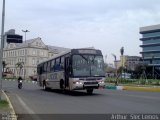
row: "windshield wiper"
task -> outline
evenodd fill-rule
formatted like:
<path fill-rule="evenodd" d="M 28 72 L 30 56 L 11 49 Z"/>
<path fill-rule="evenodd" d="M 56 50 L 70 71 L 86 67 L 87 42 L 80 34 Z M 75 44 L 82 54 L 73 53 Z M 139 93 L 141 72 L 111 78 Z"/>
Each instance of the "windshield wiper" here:
<path fill-rule="evenodd" d="M 80 56 L 88 62 L 88 59 L 86 58 L 82 55 L 80 55 Z"/>

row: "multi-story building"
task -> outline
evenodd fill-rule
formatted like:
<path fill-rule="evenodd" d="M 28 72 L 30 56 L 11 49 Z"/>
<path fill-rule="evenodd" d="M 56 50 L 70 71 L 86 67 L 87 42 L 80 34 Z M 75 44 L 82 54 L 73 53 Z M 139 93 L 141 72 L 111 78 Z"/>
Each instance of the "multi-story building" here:
<path fill-rule="evenodd" d="M 58 47 L 45 45 L 41 39 L 42 38 L 38 38 L 40 37 L 34 39 L 28 40 L 24 41 L 26 42 L 20 43 L 11 43 L 6 45 L 3 51 L 3 62 L 4 60 L 7 65 L 6 68 L 7 68 L 17 77 L 19 74 L 19 70 L 16 66 L 17 63 L 22 62 L 24 63 L 23 67 L 21 71 L 21 76 L 27 78 L 30 76 L 36 75 L 37 71 L 37 69 L 36 68 L 38 63 L 47 59 L 57 54 L 66 50 L 69 50 L 66 48 Z"/>
<path fill-rule="evenodd" d="M 134 71 L 137 65 L 141 64 L 142 62 L 141 57 L 137 56 L 133 56 L 123 55 L 124 56 L 120 56 L 120 60 L 114 61 L 115 66 L 117 69 L 123 66 L 123 68 L 127 68 L 125 69 L 130 70 Z"/>
<path fill-rule="evenodd" d="M 155 25 L 143 27 L 140 28 L 140 33 L 142 36 L 143 37 L 139 39 L 142 41 L 142 45 L 139 46 L 142 47 L 142 52 L 139 53 L 141 53 L 145 63 L 151 66 L 158 67 L 156 66 L 160 66 L 160 23 L 159 25 Z"/>

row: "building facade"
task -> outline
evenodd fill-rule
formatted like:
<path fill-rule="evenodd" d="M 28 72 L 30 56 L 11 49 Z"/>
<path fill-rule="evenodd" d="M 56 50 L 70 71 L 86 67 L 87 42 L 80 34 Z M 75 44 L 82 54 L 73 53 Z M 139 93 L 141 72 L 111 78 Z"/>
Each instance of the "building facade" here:
<path fill-rule="evenodd" d="M 24 41 L 26 42 L 20 43 L 11 43 L 6 45 L 3 50 L 3 61 L 5 61 L 6 65 L 5 69 L 7 69 L 14 74 L 14 76 L 18 77 L 19 75 L 19 74 L 24 78 L 29 78 L 29 77 L 37 74 L 37 64 L 51 57 L 52 57 L 57 54 L 66 50 L 69 50 L 66 48 L 58 47 L 45 45 L 41 39 L 42 38 L 38 38 L 40 37 L 34 39 L 28 40 Z M 23 63 L 24 63 L 22 69 L 20 74 L 20 69 L 16 67 L 16 64 L 20 62 Z"/>
<path fill-rule="evenodd" d="M 142 63 L 142 58 L 138 56 L 133 56 L 123 55 L 125 56 L 120 56 L 120 60 L 114 61 L 115 66 L 118 70 L 120 67 L 126 68 L 125 69 L 134 71 L 137 66 Z"/>
<path fill-rule="evenodd" d="M 145 63 L 151 66 L 159 67 L 160 65 L 160 23 L 159 25 L 155 25 L 143 27 L 140 28 L 140 33 L 142 36 L 143 37 L 139 39 L 142 41 L 142 45 L 139 46 L 142 48 L 142 52 L 139 53 L 141 53 Z"/>

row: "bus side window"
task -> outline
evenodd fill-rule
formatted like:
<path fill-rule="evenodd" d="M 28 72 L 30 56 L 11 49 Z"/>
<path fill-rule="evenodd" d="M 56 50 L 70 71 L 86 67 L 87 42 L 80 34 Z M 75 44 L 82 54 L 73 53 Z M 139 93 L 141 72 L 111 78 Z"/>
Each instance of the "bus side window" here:
<path fill-rule="evenodd" d="M 61 60 L 60 66 L 61 70 L 64 70 L 64 55 L 63 57 L 62 55 Z"/>
<path fill-rule="evenodd" d="M 55 66 L 54 69 L 55 71 L 59 71 L 60 69 L 60 58 L 57 58 L 55 62 Z"/>
<path fill-rule="evenodd" d="M 47 72 L 50 72 L 51 61 L 48 61 L 47 68 Z"/>
<path fill-rule="evenodd" d="M 39 73 L 42 74 L 43 72 L 43 68 L 41 64 Z"/>
<path fill-rule="evenodd" d="M 44 63 L 44 68 L 43 68 L 45 73 L 46 71 L 47 73 L 47 63 L 48 62 Z"/>
<path fill-rule="evenodd" d="M 51 71 L 54 71 L 55 60 L 53 59 L 51 62 Z"/>

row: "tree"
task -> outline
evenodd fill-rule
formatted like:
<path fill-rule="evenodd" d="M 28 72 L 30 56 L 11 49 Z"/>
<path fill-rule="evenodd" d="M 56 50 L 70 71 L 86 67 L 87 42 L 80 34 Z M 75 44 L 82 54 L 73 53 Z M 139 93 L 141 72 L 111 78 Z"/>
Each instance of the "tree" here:
<path fill-rule="evenodd" d="M 16 68 L 19 68 L 19 76 L 20 76 L 22 69 L 24 65 L 24 62 L 19 62 L 17 63 L 16 64 Z"/>

